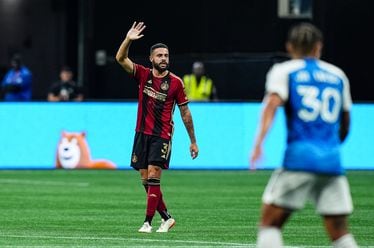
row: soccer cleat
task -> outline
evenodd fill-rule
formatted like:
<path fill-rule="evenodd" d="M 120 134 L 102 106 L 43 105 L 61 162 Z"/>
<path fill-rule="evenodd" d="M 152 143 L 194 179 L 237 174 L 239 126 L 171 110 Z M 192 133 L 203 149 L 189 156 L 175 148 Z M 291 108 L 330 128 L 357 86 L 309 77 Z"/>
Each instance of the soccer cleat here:
<path fill-rule="evenodd" d="M 169 219 L 165 221 L 163 219 L 161 224 L 160 226 L 156 232 L 160 233 L 164 233 L 169 231 L 175 224 L 176 222 L 173 218 L 169 218 Z"/>
<path fill-rule="evenodd" d="M 151 233 L 152 231 L 152 227 L 148 222 L 144 222 L 143 226 L 138 230 L 138 232 L 143 233 Z"/>

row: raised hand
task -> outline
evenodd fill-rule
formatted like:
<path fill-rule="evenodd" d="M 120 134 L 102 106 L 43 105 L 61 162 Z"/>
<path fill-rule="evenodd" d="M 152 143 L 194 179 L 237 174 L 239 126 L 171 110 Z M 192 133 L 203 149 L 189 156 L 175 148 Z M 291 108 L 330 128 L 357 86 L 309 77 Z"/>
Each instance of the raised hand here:
<path fill-rule="evenodd" d="M 136 40 L 141 38 L 145 35 L 141 34 L 142 32 L 145 28 L 144 22 L 140 22 L 138 23 L 134 22 L 132 26 L 128 32 L 127 34 L 127 38 L 131 40 Z"/>

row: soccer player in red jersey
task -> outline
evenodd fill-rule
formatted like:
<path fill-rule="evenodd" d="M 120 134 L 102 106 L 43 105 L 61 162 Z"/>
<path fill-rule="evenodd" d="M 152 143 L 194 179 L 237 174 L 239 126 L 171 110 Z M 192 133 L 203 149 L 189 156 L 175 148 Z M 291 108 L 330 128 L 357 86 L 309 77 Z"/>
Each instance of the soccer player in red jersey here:
<path fill-rule="evenodd" d="M 190 151 L 192 159 L 195 159 L 198 155 L 199 150 L 196 141 L 193 122 L 191 113 L 188 107 L 188 99 L 185 93 L 183 82 L 180 78 L 168 70 L 169 64 L 169 49 L 164 43 L 158 43 L 152 46 L 150 50 L 150 61 L 152 64 L 152 68 L 147 68 L 139 64 L 134 63 L 128 58 L 129 48 L 132 42 L 145 36 L 142 33 L 146 26 L 141 22 L 138 23 L 134 22 L 121 45 L 116 55 L 116 59 L 126 72 L 133 76 L 137 82 L 139 87 L 138 98 L 138 108 L 136 130 L 131 160 L 131 166 L 140 172 L 141 179 L 147 194 L 147 202 L 146 217 L 143 225 L 138 232 L 148 233 L 152 233 L 152 219 L 157 209 L 162 218 L 162 223 L 156 232 L 167 232 L 174 226 L 175 221 L 168 212 L 166 206 L 160 187 L 160 182 L 162 169 L 168 169 L 170 160 L 171 145 L 171 141 L 173 133 L 173 114 L 176 103 L 180 110 L 181 116 L 188 133 L 191 142 Z"/>

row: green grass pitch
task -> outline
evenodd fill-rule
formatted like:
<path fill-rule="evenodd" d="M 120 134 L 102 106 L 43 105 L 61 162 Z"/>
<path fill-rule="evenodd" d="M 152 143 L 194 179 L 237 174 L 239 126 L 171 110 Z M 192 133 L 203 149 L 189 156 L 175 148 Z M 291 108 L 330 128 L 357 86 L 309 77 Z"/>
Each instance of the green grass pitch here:
<path fill-rule="evenodd" d="M 18 171 L 4 170 L 0 172 L 0 247 L 254 247 L 260 210 L 262 191 L 272 171 L 183 171 L 175 170 L 163 171 L 162 188 L 168 208 L 176 221 L 175 227 L 168 233 L 141 234 L 137 232 L 144 219 L 146 197 L 137 172 L 132 170 L 118 170 L 114 171 L 102 170 L 39 170 L 35 171 L 23 170 Z M 374 247 L 374 171 L 348 171 L 355 210 L 349 220 L 350 229 L 361 247 Z M 287 247 L 329 247 L 330 243 L 323 228 L 321 218 L 316 215 L 311 204 L 307 204 L 305 209 L 295 214 L 286 225 L 284 231 L 284 240 Z M 154 230 L 158 228 L 160 218 L 157 213 L 153 222 Z"/>

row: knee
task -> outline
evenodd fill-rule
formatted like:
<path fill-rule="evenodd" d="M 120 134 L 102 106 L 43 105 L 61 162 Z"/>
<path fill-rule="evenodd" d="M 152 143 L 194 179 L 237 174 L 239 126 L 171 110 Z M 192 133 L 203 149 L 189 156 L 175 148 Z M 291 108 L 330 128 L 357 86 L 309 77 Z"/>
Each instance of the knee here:
<path fill-rule="evenodd" d="M 292 210 L 282 208 L 271 205 L 264 205 L 263 208 L 263 212 L 262 214 L 260 226 L 275 227 L 281 229 L 292 213 Z"/>
<path fill-rule="evenodd" d="M 162 169 L 160 167 L 156 166 L 150 166 L 148 170 L 148 178 L 160 178 L 161 176 Z"/>

